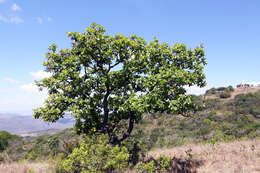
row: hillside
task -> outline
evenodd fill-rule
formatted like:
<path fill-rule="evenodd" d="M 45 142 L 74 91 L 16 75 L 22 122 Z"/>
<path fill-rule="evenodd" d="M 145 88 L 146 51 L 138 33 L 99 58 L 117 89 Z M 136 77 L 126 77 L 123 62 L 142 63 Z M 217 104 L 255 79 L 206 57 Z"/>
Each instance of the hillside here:
<path fill-rule="evenodd" d="M 160 154 L 173 154 L 181 158 L 188 155 L 194 155 L 196 159 L 204 161 L 202 166 L 198 167 L 199 172 L 208 172 L 205 170 L 213 170 L 211 172 L 234 172 L 244 170 L 244 171 L 255 172 L 259 171 L 259 162 L 258 158 L 259 154 L 260 122 L 260 92 L 259 88 L 235 89 L 228 87 L 222 87 L 220 92 L 213 93 L 211 88 L 205 95 L 199 96 L 191 96 L 197 108 L 182 115 L 160 114 L 150 114 L 144 115 L 144 119 L 135 127 L 131 138 L 125 141 L 123 145 L 130 146 L 129 143 L 136 143 L 137 148 L 143 153 L 152 156 L 157 156 Z M 19 160 L 23 159 L 31 161 L 52 157 L 60 153 L 66 154 L 71 152 L 74 147 L 78 146 L 80 138 L 71 128 L 58 133 L 40 136 L 21 140 L 11 141 L 9 146 L 2 155 L 2 160 L 8 159 L 11 160 Z M 221 97 L 219 94 L 226 92 L 228 97 Z M 252 164 L 248 167 L 246 164 Z M 223 171 L 220 165 L 223 165 Z M 36 132 L 37 135 L 41 132 Z M 234 157 L 234 160 L 230 159 Z"/>
<path fill-rule="evenodd" d="M 235 87 L 237 88 L 229 87 L 231 88 L 230 97 L 227 98 L 227 100 L 234 99 L 235 97 L 236 96 L 242 94 L 254 93 L 260 90 L 260 86 L 251 86 L 249 87 Z M 220 94 L 224 92 L 225 92 L 225 87 L 220 87 L 218 88 L 212 88 L 207 91 L 206 92 L 204 96 L 205 96 L 205 99 L 211 99 L 220 98 Z M 228 91 L 226 90 L 226 92 L 230 92 Z M 228 86 L 227 88 L 229 88 Z"/>
<path fill-rule="evenodd" d="M 247 138 L 253 139 L 260 136 L 260 91 L 251 90 L 249 89 L 241 94 L 235 89 L 234 91 L 230 91 L 230 96 L 226 98 L 220 98 L 218 93 L 214 95 L 210 94 L 215 98 L 205 98 L 205 96 L 193 96 L 193 99 L 199 110 L 189 112 L 183 115 L 156 114 L 150 115 L 146 115 L 145 118 L 140 125 L 135 128 L 134 137 L 148 150 L 155 148 L 169 148 L 185 144 L 198 143 L 215 143 L 221 141 L 229 141 Z M 231 97 L 232 94 L 234 98 Z"/>
<path fill-rule="evenodd" d="M 197 169 L 198 173 L 260 173 L 260 141 L 258 138 L 257 140 L 241 141 L 237 141 L 226 143 L 222 142 L 216 145 L 208 144 L 195 144 L 197 145 L 192 144 L 173 148 L 169 149 L 159 149 L 152 151 L 147 154 L 150 156 L 159 157 L 160 155 L 173 156 L 178 157 L 176 158 L 188 157 L 190 156 L 202 162 L 200 167 Z"/>
<path fill-rule="evenodd" d="M 74 125 L 74 120 L 68 117 L 69 118 L 62 119 L 55 123 L 47 123 L 40 120 L 35 119 L 31 116 L 24 116 L 13 114 L 0 114 L 0 131 L 7 131 L 13 134 L 17 134 L 23 136 L 28 136 L 32 135 L 33 136 L 37 135 L 51 132 L 52 134 L 53 130 L 55 132 L 68 128 L 70 128 Z"/>
<path fill-rule="evenodd" d="M 201 162 L 201 164 L 197 170 L 197 173 L 256 173 L 260 172 L 260 161 L 259 157 L 260 153 L 260 141 L 258 138 L 257 140 L 241 141 L 237 141 L 226 143 L 219 143 L 218 145 L 206 144 L 194 144 L 186 145 L 169 149 L 157 149 L 149 152 L 147 157 L 152 156 L 156 158 L 162 155 L 170 156 L 174 156 L 178 158 L 182 158 L 183 160 L 188 159 L 191 157 Z M 48 161 L 25 161 L 21 162 L 9 163 L 4 164 L 0 164 L 0 171 L 5 172 L 25 173 L 30 170 L 36 173 L 55 173 L 55 163 Z M 131 173 L 136 173 L 132 169 L 124 172 Z"/>

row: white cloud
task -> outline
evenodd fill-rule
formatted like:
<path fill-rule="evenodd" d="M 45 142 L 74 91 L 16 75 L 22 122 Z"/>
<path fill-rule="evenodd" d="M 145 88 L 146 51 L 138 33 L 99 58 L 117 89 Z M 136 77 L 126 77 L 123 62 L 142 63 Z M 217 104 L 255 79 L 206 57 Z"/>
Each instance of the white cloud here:
<path fill-rule="evenodd" d="M 15 2 L 13 5 L 12 3 L 11 10 L 14 11 L 20 11 L 21 9 L 20 5 L 19 7 Z"/>
<path fill-rule="evenodd" d="M 25 21 L 23 19 L 17 16 L 13 17 L 11 17 L 10 20 L 10 22 L 16 24 L 22 23 Z"/>
<path fill-rule="evenodd" d="M 25 92 L 27 93 L 36 94 L 44 96 L 47 96 L 47 91 L 48 90 L 44 89 L 41 91 L 40 91 L 38 86 L 37 86 L 33 83 L 29 83 L 27 84 L 23 84 L 19 86 L 20 90 Z"/>
<path fill-rule="evenodd" d="M 27 84 L 23 84 L 19 86 L 20 90 L 24 91 L 28 93 L 41 94 L 45 95 L 47 94 L 47 90 L 40 91 L 38 87 L 39 86 L 37 86 L 33 83 L 29 83 Z M 41 79 L 46 78 L 51 76 L 51 73 L 42 71 L 43 70 L 40 70 L 36 72 L 30 72 L 30 74 L 33 78 L 37 79 Z"/>
<path fill-rule="evenodd" d="M 0 21 L 5 22 L 3 23 L 8 23 L 19 24 L 24 22 L 25 21 L 21 18 L 17 16 L 8 17 L 10 18 L 0 15 Z"/>
<path fill-rule="evenodd" d="M 47 78 L 51 76 L 51 73 L 42 71 L 43 70 L 40 70 L 36 72 L 30 72 L 30 75 L 37 79 Z"/>
<path fill-rule="evenodd" d="M 0 16 L 0 21 L 5 22 L 3 23 L 8 23 L 9 21 L 7 18 L 1 15 Z"/>
<path fill-rule="evenodd" d="M 6 1 L 4 0 L 0 0 L 0 4 L 4 3 Z"/>
<path fill-rule="evenodd" d="M 50 17 L 48 17 L 47 20 L 49 22 L 53 21 L 54 20 Z"/>
<path fill-rule="evenodd" d="M 39 24 L 43 24 L 43 19 L 41 17 L 37 17 L 36 19 Z"/>
<path fill-rule="evenodd" d="M 38 87 L 39 86 L 37 86 L 33 83 L 30 83 L 21 85 L 20 86 L 19 88 L 23 91 L 30 93 L 42 94 L 45 95 L 47 94 L 47 90 L 43 89 L 41 92 Z"/>
<path fill-rule="evenodd" d="M 195 86 L 187 87 L 189 86 L 185 87 L 185 89 L 186 89 L 188 94 L 192 94 L 199 95 L 204 94 L 206 91 L 207 90 L 211 87 L 208 86 L 201 88 L 197 86 Z"/>
<path fill-rule="evenodd" d="M 17 84 L 21 82 L 20 81 L 7 77 L 2 79 L 6 81 L 7 81 L 13 84 Z"/>
<path fill-rule="evenodd" d="M 20 86 L 20 89 L 24 91 L 29 92 L 38 93 L 39 91 L 38 87 L 34 84 L 32 83 L 28 83 L 30 84 L 24 84 Z"/>

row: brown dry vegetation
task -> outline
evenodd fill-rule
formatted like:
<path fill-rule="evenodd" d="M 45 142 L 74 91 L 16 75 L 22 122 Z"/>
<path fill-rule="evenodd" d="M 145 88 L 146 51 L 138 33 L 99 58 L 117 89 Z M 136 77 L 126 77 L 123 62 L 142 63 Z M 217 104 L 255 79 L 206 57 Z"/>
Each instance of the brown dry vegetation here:
<path fill-rule="evenodd" d="M 29 172 L 38 173 L 50 173 L 54 172 L 54 166 L 47 162 L 15 162 L 11 163 L 6 163 L 0 164 L 0 172 L 3 173 L 31 173 Z"/>
<path fill-rule="evenodd" d="M 174 148 L 170 149 L 159 149 L 149 152 L 149 156 L 157 157 L 163 155 L 174 156 L 178 158 L 183 157 L 187 157 L 187 154 L 194 158 L 194 159 L 203 161 L 203 165 L 197 169 L 198 173 L 260 173 L 260 139 L 255 140 L 245 141 L 237 141 L 229 143 L 221 143 L 213 145 L 214 144 L 196 144 L 198 145 L 193 144 Z"/>
<path fill-rule="evenodd" d="M 198 173 L 260 173 L 260 139 L 254 139 L 256 140 L 241 141 L 237 141 L 228 143 L 208 144 L 192 144 L 184 146 L 177 147 L 170 149 L 156 149 L 148 153 L 148 157 L 152 156 L 156 158 L 160 156 L 160 155 L 173 156 L 177 158 L 191 158 L 195 160 L 202 161 L 202 164 L 197 170 Z M 11 163 L 0 164 L 0 172 L 11 173 L 29 173 L 29 170 L 31 170 L 35 173 L 49 173 L 54 171 L 54 167 L 51 163 L 45 162 L 17 162 Z M 135 172 L 129 170 L 127 172 Z"/>
<path fill-rule="evenodd" d="M 260 87 L 259 86 L 255 86 L 253 87 L 243 87 L 235 88 L 233 92 L 231 92 L 231 97 L 225 99 L 221 99 L 222 101 L 226 101 L 236 98 L 234 97 L 240 94 L 243 94 L 254 93 L 260 90 Z M 216 95 L 205 95 L 205 99 L 214 99 L 219 98 L 219 96 L 215 94 Z"/>
<path fill-rule="evenodd" d="M 231 98 L 233 98 L 237 95 L 241 94 L 254 93 L 260 90 L 260 87 L 259 86 L 255 86 L 253 87 L 243 87 L 235 88 L 234 92 L 231 93 Z"/>

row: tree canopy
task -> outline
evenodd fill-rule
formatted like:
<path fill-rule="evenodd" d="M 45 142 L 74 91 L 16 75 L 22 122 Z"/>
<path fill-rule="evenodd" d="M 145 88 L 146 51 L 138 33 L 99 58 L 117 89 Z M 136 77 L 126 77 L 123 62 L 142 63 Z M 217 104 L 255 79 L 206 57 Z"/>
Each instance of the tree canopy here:
<path fill-rule="evenodd" d="M 46 72 L 51 73 L 51 76 L 36 82 L 40 89 L 47 89 L 48 93 L 48 97 L 43 106 L 34 110 L 34 118 L 40 118 L 45 121 L 55 122 L 68 113 L 76 119 L 75 128 L 77 132 L 86 134 L 93 133 L 102 133 L 110 135 L 110 143 L 117 143 L 122 141 L 128 137 L 131 133 L 135 124 L 142 119 L 143 113 L 165 112 L 170 113 L 180 113 L 191 108 L 192 104 L 190 96 L 186 94 L 186 87 L 197 85 L 201 87 L 205 86 L 205 76 L 203 72 L 204 65 L 206 64 L 203 46 L 199 46 L 193 49 L 189 49 L 183 44 L 177 43 L 170 47 L 167 43 L 161 43 L 156 38 L 152 41 L 148 43 L 142 38 L 132 35 L 128 37 L 118 34 L 111 36 L 106 34 L 106 30 L 100 25 L 94 23 L 82 33 L 70 32 L 66 35 L 72 39 L 72 45 L 71 49 L 63 49 L 57 50 L 57 45 L 51 45 L 46 55 L 46 60 L 43 64 Z"/>

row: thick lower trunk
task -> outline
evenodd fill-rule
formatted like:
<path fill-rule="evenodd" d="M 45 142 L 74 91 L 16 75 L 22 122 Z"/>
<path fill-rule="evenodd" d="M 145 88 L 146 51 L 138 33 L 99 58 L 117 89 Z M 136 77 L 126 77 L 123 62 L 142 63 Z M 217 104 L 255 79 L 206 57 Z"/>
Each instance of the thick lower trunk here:
<path fill-rule="evenodd" d="M 124 140 L 129 137 L 132 131 L 134 126 L 135 116 L 133 112 L 131 112 L 130 115 L 130 117 L 127 131 L 121 136 L 115 136 L 110 139 L 110 143 L 114 144 L 118 144 Z"/>

